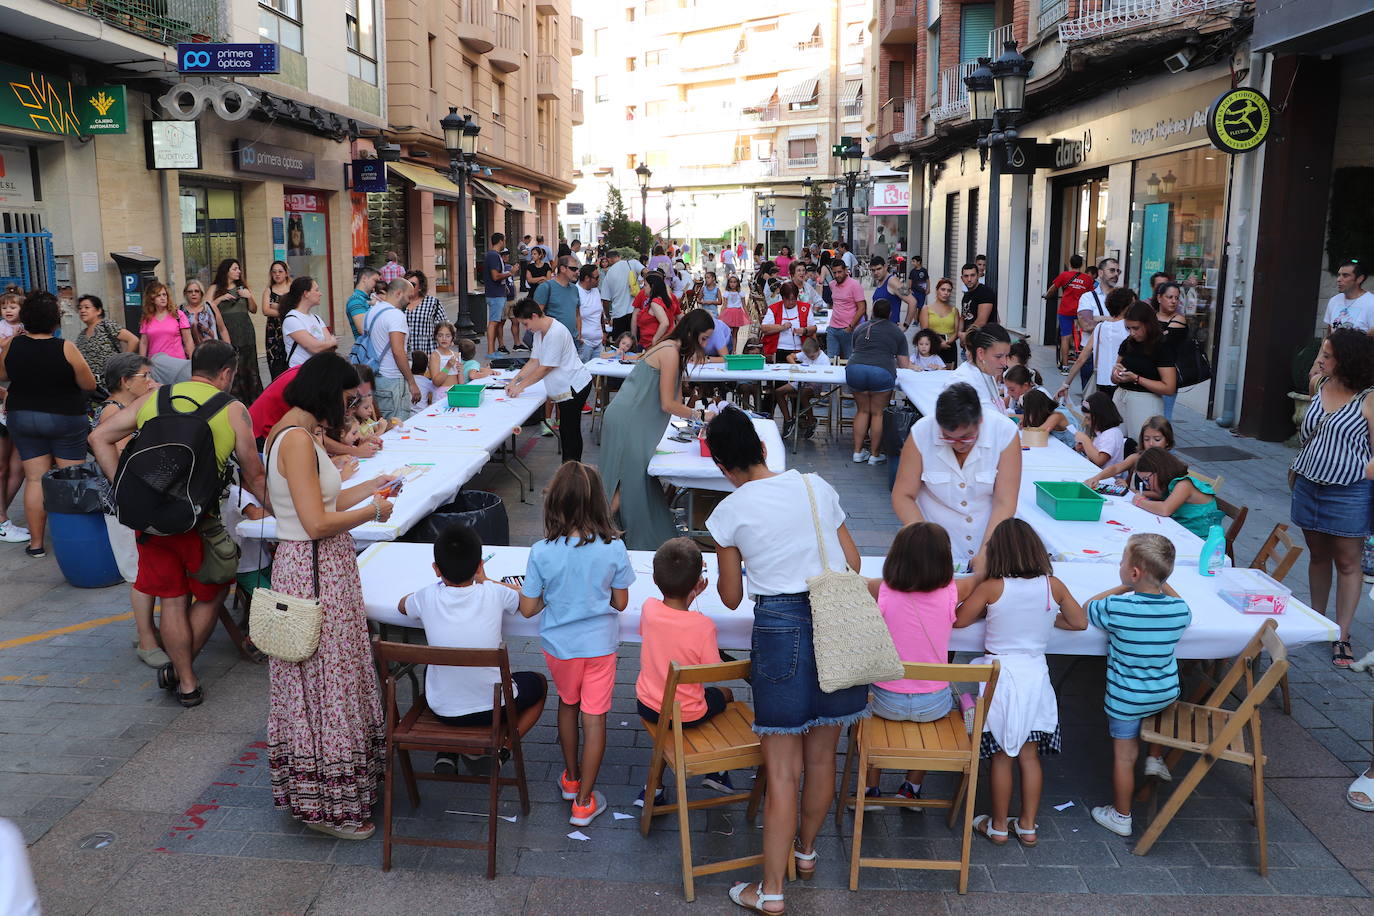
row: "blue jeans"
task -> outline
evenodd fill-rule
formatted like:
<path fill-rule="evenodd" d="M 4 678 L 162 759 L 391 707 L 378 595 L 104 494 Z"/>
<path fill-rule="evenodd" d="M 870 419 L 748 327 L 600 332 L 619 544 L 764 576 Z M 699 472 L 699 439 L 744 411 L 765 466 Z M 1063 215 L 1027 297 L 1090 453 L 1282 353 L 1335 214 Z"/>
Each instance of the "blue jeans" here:
<path fill-rule="evenodd" d="M 1107 715 L 1109 736 L 1115 739 L 1121 739 L 1125 740 L 1138 738 L 1141 730 L 1141 719 L 1120 719 Z"/>
<path fill-rule="evenodd" d="M 852 332 L 845 328 L 840 328 L 832 325 L 826 331 L 826 353 L 833 360 L 837 358 L 848 358 L 853 353 L 853 337 Z"/>
<path fill-rule="evenodd" d="M 872 696 L 869 708 L 873 714 L 892 721 L 934 722 L 944 717 L 954 708 L 953 696 L 949 688 L 929 693 L 899 693 L 875 685 L 870 688 Z"/>
<path fill-rule="evenodd" d="M 848 725 L 867 716 L 868 686 L 860 685 L 828 693 L 820 690 L 815 659 L 809 594 L 755 596 L 751 646 L 753 695 L 755 712 L 754 731 L 758 734 L 803 734 L 813 727 L 831 725 Z"/>
<path fill-rule="evenodd" d="M 1166 419 L 1172 421 L 1172 415 L 1177 399 L 1177 395 L 1163 396 L 1163 414 Z"/>

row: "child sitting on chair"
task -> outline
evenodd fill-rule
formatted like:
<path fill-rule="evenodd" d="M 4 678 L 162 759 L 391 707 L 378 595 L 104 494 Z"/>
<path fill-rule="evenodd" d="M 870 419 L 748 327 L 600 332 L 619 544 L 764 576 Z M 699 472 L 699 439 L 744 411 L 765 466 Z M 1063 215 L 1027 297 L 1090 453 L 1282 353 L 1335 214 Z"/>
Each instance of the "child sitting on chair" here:
<path fill-rule="evenodd" d="M 656 551 L 653 561 L 653 579 L 665 598 L 645 600 L 641 614 L 641 667 L 636 684 L 638 713 L 648 724 L 658 724 L 670 663 L 675 662 L 682 666 L 720 663 L 722 659 L 717 645 L 715 624 L 706 616 L 691 609 L 691 604 L 707 586 L 700 547 L 689 538 L 679 537 L 664 542 Z M 684 728 L 696 727 L 724 711 L 734 696 L 729 688 L 693 684 L 678 686 L 674 699 L 681 707 Z M 704 777 L 703 786 L 726 794 L 734 791 L 728 772 L 720 772 Z M 654 805 L 666 804 L 666 790 L 660 787 L 655 796 Z M 645 789 L 641 789 L 635 805 L 644 807 Z"/>
<path fill-rule="evenodd" d="M 1125 547 L 1119 569 L 1122 585 L 1099 594 L 1085 603 L 1090 623 L 1108 633 L 1108 644 L 1105 706 L 1114 752 L 1113 775 L 1113 804 L 1092 808 L 1092 820 L 1123 838 L 1132 834 L 1131 798 L 1135 787 L 1135 764 L 1138 755 L 1141 720 L 1162 711 L 1179 698 L 1180 686 L 1175 647 L 1192 620 L 1189 607 L 1166 582 L 1174 567 L 1175 551 L 1173 543 L 1160 534 L 1132 534 Z M 1170 782 L 1171 776 L 1160 756 L 1147 754 L 1145 774 Z"/>
<path fill-rule="evenodd" d="M 485 578 L 481 539 L 470 526 L 455 524 L 443 530 L 434 544 L 434 569 L 440 580 L 400 599 L 398 611 L 422 623 L 428 645 L 433 647 L 495 649 L 502 645 L 502 628 L 506 617 L 516 615 L 520 594 L 515 588 Z M 500 678 L 500 669 L 430 665 L 426 669 L 425 698 L 430 710 L 443 723 L 468 728 L 492 725 L 492 687 Z M 517 733 L 526 735 L 539 719 L 547 692 L 547 680 L 538 672 L 518 671 L 510 673 L 516 709 L 505 714 L 514 716 Z M 434 765 L 434 773 L 453 774 L 459 755 L 440 753 Z M 482 775 L 491 762 L 463 755 L 466 768 L 474 775 Z M 500 759 L 507 759 L 505 748 Z"/>

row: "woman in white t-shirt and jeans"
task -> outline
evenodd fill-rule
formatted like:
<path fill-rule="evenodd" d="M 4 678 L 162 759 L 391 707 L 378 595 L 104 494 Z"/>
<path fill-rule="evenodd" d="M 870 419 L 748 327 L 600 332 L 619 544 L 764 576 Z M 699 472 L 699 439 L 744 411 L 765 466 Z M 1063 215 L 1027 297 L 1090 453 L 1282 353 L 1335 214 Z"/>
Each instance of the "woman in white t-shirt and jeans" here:
<path fill-rule="evenodd" d="M 322 319 L 310 312 L 321 301 L 321 290 L 312 277 L 302 276 L 293 279 L 287 293 L 279 299 L 279 310 L 285 315 L 282 325 L 282 332 L 288 353 L 288 368 L 299 366 L 316 353 L 337 349 L 337 340 L 326 327 Z"/>
<path fill-rule="evenodd" d="M 835 756 L 841 728 L 867 716 L 867 685 L 826 693 L 819 689 L 807 579 L 823 572 L 807 484 L 809 480 L 830 569 L 859 568 L 860 559 L 835 490 L 820 477 L 791 470 L 778 474 L 767 469 L 765 450 L 748 416 L 730 407 L 709 422 L 706 439 L 714 461 L 735 488 L 717 507 L 705 523 L 717 545 L 720 598 L 733 610 L 744 600 L 744 568 L 748 568 L 748 591 L 754 602 L 754 623 L 751 646 L 755 733 L 759 734 L 769 783 L 765 801 L 762 881 L 734 886 L 729 895 L 739 906 L 782 913 L 782 892 L 789 856 L 794 856 L 800 877 L 811 878 L 816 866 L 815 840 L 835 795 Z M 798 828 L 798 793 L 801 789 L 805 773 Z"/>
<path fill-rule="evenodd" d="M 534 336 L 531 358 L 514 378 L 507 385 L 507 397 L 516 398 L 531 384 L 543 380 L 550 400 L 557 404 L 562 462 L 581 461 L 583 447 L 581 412 L 591 388 L 592 376 L 582 361 L 570 332 L 561 323 L 547 315 L 533 299 L 527 298 L 516 303 L 512 314 L 524 331 L 532 332 Z"/>

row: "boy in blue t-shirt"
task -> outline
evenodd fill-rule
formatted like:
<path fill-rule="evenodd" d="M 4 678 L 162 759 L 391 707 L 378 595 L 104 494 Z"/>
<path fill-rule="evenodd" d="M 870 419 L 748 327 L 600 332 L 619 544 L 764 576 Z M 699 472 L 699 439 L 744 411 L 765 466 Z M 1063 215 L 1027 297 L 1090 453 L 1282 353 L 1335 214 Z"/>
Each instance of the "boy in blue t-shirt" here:
<path fill-rule="evenodd" d="M 1135 534 L 1127 541 L 1120 566 L 1121 585 L 1085 602 L 1090 623 L 1108 633 L 1105 709 L 1114 750 L 1113 782 L 1114 804 L 1095 807 L 1090 811 L 1095 822 L 1121 836 L 1132 835 L 1131 799 L 1134 789 L 1141 720 L 1162 711 L 1178 699 L 1180 684 L 1174 649 L 1191 622 L 1190 608 L 1166 582 L 1174 567 L 1175 549 L 1171 541 L 1159 534 Z M 1146 774 L 1170 780 L 1167 768 L 1158 756 L 1147 756 Z"/>

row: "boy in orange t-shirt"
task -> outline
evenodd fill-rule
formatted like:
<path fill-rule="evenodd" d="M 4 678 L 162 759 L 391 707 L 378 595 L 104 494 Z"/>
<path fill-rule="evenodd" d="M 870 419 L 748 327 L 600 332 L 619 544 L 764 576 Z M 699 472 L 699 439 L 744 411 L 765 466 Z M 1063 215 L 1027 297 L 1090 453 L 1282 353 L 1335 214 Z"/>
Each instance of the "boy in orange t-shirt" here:
<path fill-rule="evenodd" d="M 701 550 L 691 539 L 680 537 L 664 542 L 655 553 L 653 564 L 653 580 L 664 596 L 663 600 L 647 598 L 641 611 L 640 634 L 642 639 L 641 668 L 636 684 L 638 712 L 645 722 L 658 723 L 670 663 L 675 662 L 683 666 L 720 663 L 721 658 L 717 644 L 715 624 L 706 616 L 690 609 L 690 605 L 708 584 L 704 576 Z M 675 696 L 682 709 L 684 729 L 700 725 L 724 710 L 734 697 L 729 688 L 700 685 L 679 685 Z M 727 771 L 704 777 L 703 786 L 725 793 L 735 791 Z M 659 788 L 654 805 L 666 804 L 666 790 Z M 643 808 L 645 792 L 641 790 L 635 804 Z"/>

